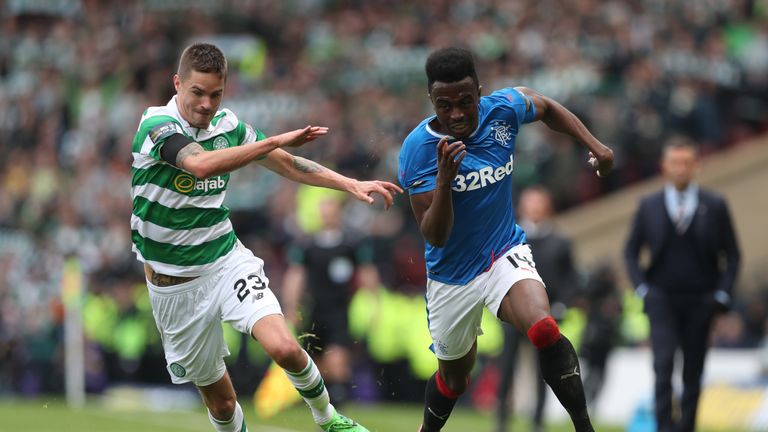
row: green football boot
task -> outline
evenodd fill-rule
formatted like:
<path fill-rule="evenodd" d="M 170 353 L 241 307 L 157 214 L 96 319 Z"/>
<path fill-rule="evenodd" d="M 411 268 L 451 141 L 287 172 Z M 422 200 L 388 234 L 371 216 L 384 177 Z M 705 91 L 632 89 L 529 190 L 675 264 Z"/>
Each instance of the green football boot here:
<path fill-rule="evenodd" d="M 368 429 L 343 415 L 336 412 L 330 421 L 320 426 L 326 432 L 370 432 Z"/>

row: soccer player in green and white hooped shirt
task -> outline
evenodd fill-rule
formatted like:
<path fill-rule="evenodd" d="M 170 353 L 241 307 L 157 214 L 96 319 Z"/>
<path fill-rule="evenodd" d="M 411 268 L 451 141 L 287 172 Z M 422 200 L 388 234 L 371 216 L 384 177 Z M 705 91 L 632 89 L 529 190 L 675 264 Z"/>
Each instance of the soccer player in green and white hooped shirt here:
<path fill-rule="evenodd" d="M 177 93 L 166 106 L 148 108 L 143 116 L 133 143 L 132 189 L 133 209 L 131 220 L 133 250 L 144 265 L 154 317 L 162 338 L 169 374 L 175 384 L 191 382 L 197 386 L 208 409 L 210 420 L 216 430 L 222 432 L 245 432 L 247 428 L 223 359 L 229 353 L 223 338 L 221 323 L 225 322 L 256 339 L 275 362 L 280 365 L 311 409 L 315 422 L 325 431 L 368 431 L 364 427 L 338 413 L 331 404 L 318 369 L 290 332 L 275 296 L 269 288 L 262 261 L 238 241 L 228 218 L 229 210 L 222 205 L 230 172 L 254 161 L 285 177 L 302 183 L 345 191 L 362 201 L 373 204 L 373 194 L 381 194 L 388 209 L 395 194 L 403 191 L 392 183 L 380 181 L 360 181 L 343 176 L 314 162 L 288 153 L 282 147 L 297 147 L 328 134 L 328 128 L 311 126 L 267 138 L 226 109 L 219 110 L 227 76 L 227 62 L 222 52 L 211 44 L 193 44 L 183 51 L 173 82 Z"/>

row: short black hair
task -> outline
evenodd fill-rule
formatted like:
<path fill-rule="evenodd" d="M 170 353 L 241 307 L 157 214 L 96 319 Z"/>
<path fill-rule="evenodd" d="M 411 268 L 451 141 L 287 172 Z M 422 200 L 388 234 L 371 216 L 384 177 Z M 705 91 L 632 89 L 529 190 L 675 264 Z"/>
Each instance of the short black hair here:
<path fill-rule="evenodd" d="M 428 90 L 431 90 L 433 83 L 437 81 L 449 83 L 460 81 L 467 77 L 471 77 L 477 86 L 479 86 L 479 82 L 475 68 L 474 58 L 472 54 L 469 50 L 457 47 L 446 47 L 437 50 L 431 53 L 428 58 L 425 65 L 425 69 L 428 80 Z"/>
<path fill-rule="evenodd" d="M 187 47 L 182 53 L 179 64 L 178 75 L 183 79 L 188 78 L 192 71 L 204 73 L 216 73 L 222 78 L 226 80 L 227 74 L 227 62 L 223 53 L 217 46 L 206 43 L 196 43 Z"/>

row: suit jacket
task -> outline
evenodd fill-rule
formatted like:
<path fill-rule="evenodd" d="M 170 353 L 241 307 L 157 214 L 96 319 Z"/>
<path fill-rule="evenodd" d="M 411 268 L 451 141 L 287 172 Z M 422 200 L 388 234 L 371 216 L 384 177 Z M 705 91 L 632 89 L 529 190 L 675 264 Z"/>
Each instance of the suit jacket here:
<path fill-rule="evenodd" d="M 719 279 L 713 282 L 715 290 L 722 290 L 730 294 L 736 278 L 740 261 L 740 255 L 734 230 L 726 201 L 720 196 L 710 191 L 699 188 L 698 205 L 689 229 L 695 237 L 698 245 L 698 250 L 707 261 L 713 258 L 718 262 L 721 255 L 725 255 L 725 265 L 718 269 Z M 674 228 L 668 219 L 663 190 L 643 198 L 635 215 L 624 250 L 625 262 L 629 277 L 635 288 L 645 283 L 648 269 L 653 268 L 662 255 L 668 240 L 675 235 Z M 650 262 L 648 267 L 642 269 L 638 260 L 639 252 L 646 245 L 650 252 Z"/>

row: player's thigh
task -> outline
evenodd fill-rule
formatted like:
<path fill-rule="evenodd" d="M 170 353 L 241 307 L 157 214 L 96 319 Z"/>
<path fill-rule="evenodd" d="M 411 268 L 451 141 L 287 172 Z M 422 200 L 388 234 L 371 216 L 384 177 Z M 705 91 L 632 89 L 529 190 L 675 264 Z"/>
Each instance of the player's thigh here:
<path fill-rule="evenodd" d="M 548 316 L 550 312 L 548 299 L 544 285 L 538 281 L 530 279 L 524 279 L 514 283 L 504 298 L 498 313 L 500 319 L 513 325 L 521 332 L 527 332 L 535 323 Z"/>
<path fill-rule="evenodd" d="M 301 371 L 306 364 L 306 357 L 287 325 L 277 298 L 269 287 L 269 280 L 264 271 L 264 262 L 240 243 L 228 258 L 223 267 L 219 290 L 221 309 L 221 320 L 232 325 L 236 330 L 254 337 L 263 347 L 269 356 L 282 367 L 294 372 Z"/>
<path fill-rule="evenodd" d="M 212 275 L 205 275 L 187 283 L 165 287 L 157 287 L 148 282 L 149 295 L 156 324 L 162 340 L 168 371 L 173 383 L 178 384 L 191 382 L 199 386 L 209 385 L 221 379 L 226 369 L 222 358 L 229 354 L 224 338 L 218 311 L 219 307 L 215 289 L 216 278 Z"/>
<path fill-rule="evenodd" d="M 514 247 L 493 264 L 485 290 L 485 299 L 487 307 L 499 318 L 513 325 L 519 330 L 525 332 L 535 323 L 550 314 L 549 303 L 545 286 L 536 269 L 530 247 L 526 243 Z"/>
<path fill-rule="evenodd" d="M 439 360 L 457 360 L 465 356 L 472 348 L 478 336 L 482 334 L 481 323 L 483 306 L 480 287 L 484 282 L 485 272 L 465 285 L 450 285 L 428 279 L 426 298 L 429 330 L 433 343 L 431 348 Z"/>
<path fill-rule="evenodd" d="M 228 257 L 221 272 L 222 276 L 217 289 L 219 294 L 221 309 L 221 320 L 231 325 L 240 332 L 246 334 L 252 334 L 252 328 L 257 321 L 269 315 L 282 315 L 282 311 L 275 295 L 269 287 L 269 280 L 264 271 L 264 262 L 252 254 L 250 250 L 239 244 Z"/>

